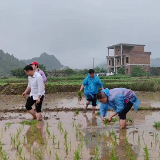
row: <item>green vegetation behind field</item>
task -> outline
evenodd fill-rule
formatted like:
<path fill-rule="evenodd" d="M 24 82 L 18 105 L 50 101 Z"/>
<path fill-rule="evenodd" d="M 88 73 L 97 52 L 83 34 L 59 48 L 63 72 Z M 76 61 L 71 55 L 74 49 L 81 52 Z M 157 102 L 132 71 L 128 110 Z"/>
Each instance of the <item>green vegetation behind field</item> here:
<path fill-rule="evenodd" d="M 101 77 L 100 77 L 103 83 L 105 88 L 109 88 L 109 89 L 121 87 L 128 88 L 137 91 L 160 91 L 160 78 L 158 77 L 136 77 L 138 78 L 127 76 L 103 76 Z M 48 78 L 46 85 L 46 92 L 47 94 L 51 93 L 60 92 L 77 92 L 79 89 L 83 81 L 83 79 L 87 76 L 69 76 L 67 77 L 58 77 Z M 11 78 L 7 79 L 0 79 L 0 94 L 21 94 L 25 89 L 27 85 L 28 79 L 26 78 L 21 79 L 19 78 Z"/>

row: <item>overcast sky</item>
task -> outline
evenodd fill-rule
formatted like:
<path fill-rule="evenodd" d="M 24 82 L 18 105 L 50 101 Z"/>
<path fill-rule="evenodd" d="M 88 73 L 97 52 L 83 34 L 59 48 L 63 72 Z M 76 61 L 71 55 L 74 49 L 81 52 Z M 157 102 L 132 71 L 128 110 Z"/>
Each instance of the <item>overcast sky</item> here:
<path fill-rule="evenodd" d="M 40 54 L 44 52 L 55 55 L 60 61 L 64 65 L 74 68 L 83 68 L 92 66 L 92 61 L 95 57 L 95 65 L 105 61 L 105 58 L 107 54 L 107 46 L 119 43 L 129 43 L 144 44 L 146 45 L 145 50 L 152 52 L 152 58 L 160 57 L 160 0 L 0 0 L 0 49 L 13 55 L 19 59 L 29 59 L 40 56 Z"/>

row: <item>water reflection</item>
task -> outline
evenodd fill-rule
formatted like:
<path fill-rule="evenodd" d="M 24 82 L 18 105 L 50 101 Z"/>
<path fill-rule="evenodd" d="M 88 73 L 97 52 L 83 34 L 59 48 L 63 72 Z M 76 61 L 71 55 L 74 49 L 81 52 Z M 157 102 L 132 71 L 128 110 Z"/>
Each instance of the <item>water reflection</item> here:
<path fill-rule="evenodd" d="M 87 115 L 85 113 L 84 116 L 86 120 L 87 127 L 92 126 L 100 126 L 101 124 L 100 118 L 97 118 L 95 111 L 93 111 L 92 114 L 92 118 L 89 119 Z"/>
<path fill-rule="evenodd" d="M 96 148 L 98 148 L 100 151 L 100 158 L 101 160 L 112 159 L 114 156 L 119 158 L 119 160 L 126 160 L 130 157 L 131 157 L 135 158 L 132 160 L 136 160 L 138 158 L 132 149 L 132 144 L 129 143 L 127 139 L 127 129 L 122 129 L 124 130 L 119 129 L 119 127 L 115 127 L 111 129 L 111 126 L 110 129 L 106 127 L 103 128 L 99 127 L 101 123 L 100 118 L 97 118 L 95 112 L 92 112 L 92 117 L 90 120 L 87 115 L 84 115 L 85 119 L 86 117 L 87 128 L 84 129 L 84 142 L 86 146 L 89 151 L 91 157 L 94 157 Z"/>
<path fill-rule="evenodd" d="M 35 159 L 40 158 L 44 159 L 45 155 L 45 149 L 44 149 L 46 142 L 45 124 L 45 122 L 43 121 L 41 121 L 36 124 L 32 125 L 31 125 L 27 131 L 25 137 L 26 135 L 26 139 L 27 143 L 24 145 L 26 149 L 30 155 L 30 159 L 32 160 L 33 158 Z"/>

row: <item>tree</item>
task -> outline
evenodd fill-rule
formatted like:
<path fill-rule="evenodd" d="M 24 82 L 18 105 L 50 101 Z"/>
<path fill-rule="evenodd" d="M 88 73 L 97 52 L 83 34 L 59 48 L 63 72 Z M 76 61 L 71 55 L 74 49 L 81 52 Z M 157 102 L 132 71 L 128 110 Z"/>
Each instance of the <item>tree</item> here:
<path fill-rule="evenodd" d="M 144 70 L 143 70 L 141 66 L 135 66 L 132 68 L 131 75 L 132 77 L 136 77 L 149 76 L 150 74 Z"/>
<path fill-rule="evenodd" d="M 66 74 L 70 76 L 71 75 L 77 74 L 76 73 L 76 71 L 70 68 L 68 68 L 64 70 Z"/>
<path fill-rule="evenodd" d="M 118 70 L 118 74 L 123 74 L 124 76 L 125 72 L 125 68 L 124 67 L 120 67 Z"/>
<path fill-rule="evenodd" d="M 22 68 L 18 68 L 20 69 L 11 70 L 11 74 L 16 77 L 20 78 L 24 78 L 27 77 L 24 72 L 24 69 Z"/>

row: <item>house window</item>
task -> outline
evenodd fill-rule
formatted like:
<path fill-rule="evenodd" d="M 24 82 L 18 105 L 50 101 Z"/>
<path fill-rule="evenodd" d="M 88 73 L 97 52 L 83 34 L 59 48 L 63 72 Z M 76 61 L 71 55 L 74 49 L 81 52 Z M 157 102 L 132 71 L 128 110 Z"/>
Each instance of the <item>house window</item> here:
<path fill-rule="evenodd" d="M 126 63 L 129 63 L 129 57 L 126 57 Z"/>

